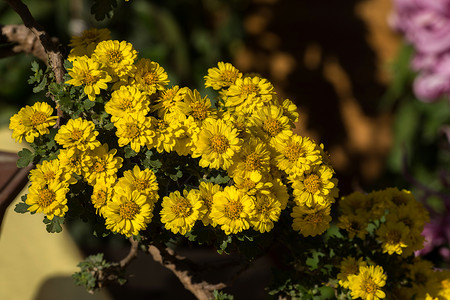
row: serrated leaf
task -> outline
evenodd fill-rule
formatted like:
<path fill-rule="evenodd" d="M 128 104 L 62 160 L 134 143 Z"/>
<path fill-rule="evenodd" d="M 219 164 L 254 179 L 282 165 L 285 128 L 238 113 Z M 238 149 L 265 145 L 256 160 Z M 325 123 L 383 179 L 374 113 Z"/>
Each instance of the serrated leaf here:
<path fill-rule="evenodd" d="M 95 101 L 92 101 L 88 99 L 85 99 L 83 102 L 83 106 L 85 110 L 89 110 L 95 106 Z"/>
<path fill-rule="evenodd" d="M 38 93 L 42 91 L 46 88 L 47 82 L 47 77 L 43 77 L 42 81 L 36 86 L 33 88 L 33 92 L 36 93 Z"/>
<path fill-rule="evenodd" d="M 26 167 L 32 162 L 34 157 L 34 153 L 28 149 L 25 148 L 18 152 L 18 154 L 19 158 L 16 163 L 18 168 L 22 168 Z"/>

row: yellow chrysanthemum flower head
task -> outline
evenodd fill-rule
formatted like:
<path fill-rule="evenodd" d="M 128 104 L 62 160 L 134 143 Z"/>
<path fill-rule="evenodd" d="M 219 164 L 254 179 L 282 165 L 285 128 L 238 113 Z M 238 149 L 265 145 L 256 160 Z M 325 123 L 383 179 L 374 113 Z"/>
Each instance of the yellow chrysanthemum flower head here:
<path fill-rule="evenodd" d="M 353 257 L 349 256 L 344 258 L 343 258 L 339 266 L 340 272 L 337 276 L 338 281 L 339 285 L 340 285 L 345 288 L 348 288 L 350 283 L 349 278 L 353 275 L 357 275 L 359 272 L 359 267 L 362 266 L 367 266 L 367 262 L 362 260 L 364 259 L 361 257 L 357 260 Z"/>
<path fill-rule="evenodd" d="M 76 183 L 76 181 L 73 177 L 72 174 L 81 175 L 82 173 L 82 164 L 86 152 L 73 147 L 65 149 L 61 149 L 59 153 L 58 158 L 60 162 L 61 169 L 63 169 L 65 173 L 70 174 L 72 177 L 68 183 Z"/>
<path fill-rule="evenodd" d="M 237 79 L 242 77 L 242 73 L 231 64 L 230 63 L 218 62 L 218 67 L 208 69 L 208 75 L 204 76 L 205 82 L 205 87 L 211 87 L 216 90 L 219 90 L 223 88 L 226 88 L 234 84 Z"/>
<path fill-rule="evenodd" d="M 17 142 L 21 143 L 24 137 L 28 143 L 33 143 L 35 138 L 49 133 L 49 127 L 54 126 L 56 123 L 57 116 L 52 116 L 53 112 L 53 108 L 48 104 L 44 102 L 37 102 L 32 106 L 26 106 L 20 110 L 17 114 L 13 115 L 10 120 L 9 128 L 13 130 L 12 136 Z"/>
<path fill-rule="evenodd" d="M 95 101 L 96 95 L 99 95 L 101 91 L 99 90 L 105 90 L 108 88 L 107 83 L 112 81 L 112 77 L 108 73 L 101 69 L 100 64 L 96 61 L 86 56 L 81 56 L 74 59 L 72 68 L 68 68 L 68 73 L 71 79 L 64 83 L 69 84 L 76 86 L 84 86 L 84 92 L 88 97 L 90 101 Z"/>
<path fill-rule="evenodd" d="M 104 213 L 106 228 L 114 232 L 125 235 L 127 238 L 137 234 L 142 230 L 146 229 L 153 216 L 153 205 L 146 200 L 146 196 L 138 192 L 129 189 L 124 193 L 115 193 L 110 201 L 107 202 L 107 207 Z"/>
<path fill-rule="evenodd" d="M 64 148 L 76 148 L 82 151 L 88 150 L 92 150 L 101 145 L 99 141 L 96 138 L 99 132 L 95 130 L 95 124 L 91 121 L 86 120 L 82 118 L 77 118 L 75 119 L 69 119 L 66 125 L 62 125 L 55 136 L 55 141 Z"/>
<path fill-rule="evenodd" d="M 402 249 L 407 247 L 409 242 L 408 239 L 410 230 L 404 223 L 400 222 L 385 222 L 377 229 L 376 234 L 378 238 L 382 244 L 383 253 L 387 252 L 390 256 L 395 253 L 401 255 L 403 251 Z"/>
<path fill-rule="evenodd" d="M 172 87 L 161 91 L 161 95 L 156 99 L 154 104 L 152 107 L 152 111 L 157 111 L 158 118 L 165 118 L 166 114 L 176 113 L 180 113 L 184 115 L 181 111 L 177 110 L 177 102 L 182 102 L 188 90 L 187 88 L 183 87 L 180 88 L 178 85 Z"/>
<path fill-rule="evenodd" d="M 283 115 L 283 110 L 279 106 L 272 105 L 268 106 L 265 106 L 257 110 L 252 116 L 251 120 L 254 125 L 251 129 L 253 130 L 254 134 L 260 138 L 260 139 L 274 147 L 290 139 L 292 135 L 292 128 L 289 120 L 287 116 Z"/>
<path fill-rule="evenodd" d="M 95 185 L 93 187 L 93 191 L 91 195 L 91 201 L 98 215 L 105 217 L 105 213 L 107 209 L 107 205 L 108 201 L 111 201 L 114 189 L 115 181 L 110 180 L 106 180 L 106 178 L 103 178 L 96 181 Z"/>
<path fill-rule="evenodd" d="M 207 210 L 206 211 L 201 220 L 204 226 L 210 225 L 210 224 L 214 227 L 217 225 L 212 219 L 210 216 L 213 200 L 214 195 L 223 189 L 220 185 L 216 184 L 214 184 L 211 182 L 205 182 L 201 181 L 199 185 L 200 198 L 203 202 Z"/>
<path fill-rule="evenodd" d="M 106 40 L 98 43 L 92 55 L 92 58 L 99 62 L 102 66 L 108 73 L 113 79 L 113 81 L 117 81 L 119 78 L 129 76 L 135 71 L 135 67 L 134 63 L 137 57 L 137 51 L 134 49 L 132 44 L 125 41 L 111 40 Z"/>
<path fill-rule="evenodd" d="M 98 147 L 86 154 L 82 163 L 82 172 L 83 177 L 90 185 L 94 186 L 97 180 L 115 181 L 117 177 L 117 172 L 122 166 L 123 158 L 116 156 L 117 149 L 113 149 L 109 150 L 109 146 L 106 143 L 99 147 Z"/>
<path fill-rule="evenodd" d="M 136 67 L 136 71 L 134 75 L 135 82 L 137 88 L 147 95 L 151 95 L 158 91 L 163 91 L 169 82 L 168 76 L 164 69 L 156 62 L 145 58 L 143 58 L 137 61 Z"/>
<path fill-rule="evenodd" d="M 277 153 L 274 160 L 278 168 L 293 177 L 302 176 L 305 171 L 309 170 L 315 166 L 321 164 L 321 157 L 315 143 L 307 137 L 303 137 L 295 134 L 288 139 L 276 144 Z M 324 180 L 332 175 L 332 171 L 325 167 L 321 170 L 323 171 Z"/>
<path fill-rule="evenodd" d="M 159 197 L 158 192 L 159 188 L 155 174 L 152 170 L 144 168 L 146 169 L 141 170 L 139 166 L 135 165 L 132 170 L 127 170 L 123 173 L 123 177 L 119 178 L 117 183 L 115 189 L 117 193 L 122 193 L 128 189 L 138 192 L 146 196 L 148 201 L 154 204 L 158 201 Z"/>
<path fill-rule="evenodd" d="M 311 208 L 303 205 L 297 205 L 293 207 L 293 212 L 290 214 L 293 219 L 292 227 L 295 231 L 299 231 L 304 237 L 310 236 L 314 236 L 319 235 L 326 231 L 329 227 L 331 221 L 330 210 L 330 205 L 320 206 L 322 205 L 317 205 Z"/>
<path fill-rule="evenodd" d="M 162 203 L 162 208 L 160 213 L 161 217 L 161 221 L 164 225 L 166 229 L 171 230 L 174 234 L 179 233 L 183 235 L 192 230 L 192 228 L 197 220 L 200 220 L 207 211 L 207 209 L 203 202 L 200 198 L 200 194 L 199 190 L 193 189 L 188 192 L 187 190 L 183 190 L 183 195 L 178 191 L 172 192 L 167 196 L 164 197 Z"/>
<path fill-rule="evenodd" d="M 290 176 L 289 179 L 293 188 L 294 200 L 300 205 L 306 205 L 310 207 L 316 204 L 323 205 L 334 203 L 335 199 L 338 195 L 337 186 L 337 179 L 333 178 L 334 171 L 329 167 L 325 165 L 317 165 L 307 170 L 305 170 L 303 174 L 299 176 Z"/>
<path fill-rule="evenodd" d="M 199 126 L 205 123 L 208 119 L 213 118 L 215 119 L 217 113 L 216 109 L 212 108 L 210 99 L 206 95 L 205 97 L 201 97 L 200 93 L 196 90 L 187 89 L 183 99 L 183 101 L 176 102 L 174 110 L 187 116 L 192 116 Z"/>
<path fill-rule="evenodd" d="M 214 195 L 210 216 L 213 221 L 220 226 L 223 231 L 228 235 L 237 233 L 250 228 L 250 221 L 255 212 L 255 206 L 254 199 L 246 194 L 240 191 L 235 186 L 228 186 L 224 188 L 224 190 L 219 192 Z"/>
<path fill-rule="evenodd" d="M 63 217 L 68 210 L 66 194 L 69 192 L 68 183 L 65 182 L 53 181 L 48 184 L 38 184 L 40 183 L 32 184 L 29 188 L 27 198 L 25 203 L 29 205 L 28 211 L 40 213 L 40 212 L 44 213 L 49 220 L 53 220 L 54 216 Z"/>
<path fill-rule="evenodd" d="M 139 90 L 136 86 L 130 85 L 132 86 L 122 86 L 111 94 L 111 98 L 105 105 L 105 111 L 111 115 L 111 121 L 114 123 L 122 119 L 125 115 L 132 114 L 138 112 L 142 112 L 145 116 L 149 110 L 149 102 L 147 96 L 139 91 Z"/>
<path fill-rule="evenodd" d="M 272 84 L 265 79 L 258 76 L 251 77 L 237 78 L 235 82 L 228 89 L 223 92 L 223 96 L 225 101 L 225 107 L 233 111 L 248 113 L 256 112 L 260 108 L 272 101 L 274 96 Z"/>
<path fill-rule="evenodd" d="M 208 167 L 218 169 L 220 168 L 225 170 L 229 168 L 233 162 L 233 157 L 241 148 L 242 141 L 238 137 L 238 133 L 235 128 L 221 120 L 210 119 L 210 122 L 205 123 L 198 136 L 198 140 L 196 144 L 196 148 L 192 156 L 194 157 L 201 157 L 199 164 L 203 167 Z"/>
<path fill-rule="evenodd" d="M 69 45 L 72 48 L 68 56 L 68 60 L 71 61 L 77 57 L 87 55 L 85 56 L 91 57 L 92 53 L 99 42 L 111 39 L 110 38 L 110 31 L 106 28 L 99 29 L 95 28 L 85 29 L 79 36 L 72 36 Z"/>
<path fill-rule="evenodd" d="M 40 164 L 37 164 L 35 169 L 30 171 L 29 179 L 32 184 L 36 183 L 39 184 L 44 185 L 54 181 L 59 182 L 68 182 L 71 177 L 71 174 L 66 172 L 63 168 L 61 168 L 59 159 L 52 159 L 54 160 L 44 161 Z"/>
<path fill-rule="evenodd" d="M 170 152 L 174 151 L 178 138 L 182 136 L 185 132 L 181 124 L 176 118 L 172 118 L 158 119 L 150 116 L 151 124 L 151 128 L 155 135 L 151 141 L 147 143 L 147 148 L 150 149 L 155 148 L 159 153 L 166 152 Z"/>
<path fill-rule="evenodd" d="M 377 300 L 382 299 L 386 297 L 386 295 L 382 288 L 386 285 L 387 276 L 381 266 L 375 266 L 359 266 L 359 274 L 351 276 L 350 277 L 349 289 L 351 290 L 351 295 L 354 300 L 359 297 L 365 300 Z"/>
<path fill-rule="evenodd" d="M 274 226 L 274 222 L 277 222 L 281 213 L 281 202 L 277 199 L 271 194 L 263 194 L 259 193 L 256 195 L 255 208 L 255 213 L 251 220 L 251 224 L 254 230 L 258 231 L 262 233 L 271 231 Z"/>
<path fill-rule="evenodd" d="M 138 153 L 142 147 L 151 142 L 152 142 L 155 135 L 155 133 L 152 129 L 152 125 L 150 119 L 141 111 L 137 112 L 123 115 L 121 119 L 114 123 L 115 127 L 117 128 L 116 133 L 118 140 L 119 148 L 129 144 L 131 145 L 131 149 Z"/>
<path fill-rule="evenodd" d="M 350 239 L 353 239 L 355 236 L 361 239 L 364 239 L 368 232 L 367 227 L 369 220 L 366 215 L 361 215 L 363 214 L 356 215 L 352 213 L 348 215 L 339 215 L 338 222 L 337 226 L 347 232 Z"/>

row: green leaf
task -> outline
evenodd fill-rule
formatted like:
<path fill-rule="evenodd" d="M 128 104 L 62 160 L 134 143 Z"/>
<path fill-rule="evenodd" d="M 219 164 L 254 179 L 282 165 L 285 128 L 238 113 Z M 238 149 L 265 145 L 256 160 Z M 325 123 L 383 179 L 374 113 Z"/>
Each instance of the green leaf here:
<path fill-rule="evenodd" d="M 28 209 L 31 206 L 25 203 L 27 196 L 28 195 L 23 195 L 21 198 L 22 202 L 20 202 L 17 204 L 16 205 L 14 211 L 18 213 L 25 213 L 29 212 Z"/>
<path fill-rule="evenodd" d="M 117 7 L 117 1 L 115 0 L 94 0 L 91 9 L 91 14 L 95 15 L 95 20 L 100 21 L 104 20 L 107 16 L 111 17 L 113 8 Z"/>
<path fill-rule="evenodd" d="M 46 218 L 42 221 L 47 225 L 46 228 L 49 233 L 58 233 L 62 231 L 62 226 L 60 225 L 64 224 L 64 217 L 62 217 L 54 216 L 52 220 L 50 220 L 47 218 Z"/>
<path fill-rule="evenodd" d="M 127 145 L 125 148 L 124 146 L 125 158 L 129 158 L 133 157 L 137 155 L 137 151 L 136 153 L 133 149 L 132 150 L 130 145 Z"/>
<path fill-rule="evenodd" d="M 88 99 L 85 99 L 83 102 L 83 106 L 85 110 L 89 110 L 95 106 L 95 101 L 92 101 Z"/>
<path fill-rule="evenodd" d="M 38 93 L 42 91 L 46 88 L 47 82 L 47 77 L 43 77 L 42 81 L 36 86 L 33 88 L 33 92 L 36 93 Z"/>
<path fill-rule="evenodd" d="M 18 168 L 22 168 L 26 167 L 32 162 L 34 157 L 34 153 L 28 149 L 25 148 L 18 152 L 18 154 L 19 158 L 16 163 Z"/>

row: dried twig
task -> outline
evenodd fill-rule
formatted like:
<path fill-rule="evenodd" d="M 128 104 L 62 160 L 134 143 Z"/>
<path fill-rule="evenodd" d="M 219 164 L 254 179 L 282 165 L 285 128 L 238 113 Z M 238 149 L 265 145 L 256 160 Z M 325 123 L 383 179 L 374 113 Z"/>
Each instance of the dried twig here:
<path fill-rule="evenodd" d="M 185 288 L 195 295 L 200 300 L 208 300 L 214 298 L 213 291 L 222 289 L 228 286 L 224 283 L 213 284 L 203 280 L 198 280 L 195 273 L 192 269 L 190 262 L 182 257 L 176 256 L 172 249 L 150 245 L 148 250 L 154 260 L 169 270 L 178 278 Z"/>
<path fill-rule="evenodd" d="M 135 240 L 132 238 L 129 239 L 129 240 L 131 244 L 130 250 L 127 256 L 120 261 L 119 263 L 120 267 L 124 268 L 125 267 L 132 261 L 137 257 L 138 252 L 138 248 L 139 242 Z"/>

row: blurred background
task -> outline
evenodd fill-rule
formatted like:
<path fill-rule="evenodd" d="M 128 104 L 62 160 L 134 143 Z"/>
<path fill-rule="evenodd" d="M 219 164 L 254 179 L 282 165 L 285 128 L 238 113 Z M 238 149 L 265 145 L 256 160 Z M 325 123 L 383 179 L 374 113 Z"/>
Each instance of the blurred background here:
<path fill-rule="evenodd" d="M 93 0 L 42 0 L 38 1 L 25 1 L 36 20 L 54 37 L 58 37 L 62 45 L 67 45 L 71 36 L 91 27 L 111 29 L 113 39 L 126 40 L 134 45 L 140 56 L 157 61 L 168 72 L 171 83 L 196 88 L 204 95 L 203 76 L 220 61 L 230 62 L 243 72 L 258 73 L 272 82 L 278 94 L 293 101 L 298 105 L 300 118 L 295 131 L 324 144 L 336 171 L 341 195 L 393 186 L 412 190 L 418 199 L 425 202 L 437 214 L 446 214 L 444 195 L 448 195 L 450 154 L 448 138 L 442 128 L 450 123 L 450 106 L 447 100 L 425 103 L 415 99 L 411 89 L 415 74 L 409 67 L 412 50 L 388 24 L 393 5 L 391 0 L 301 1 L 295 0 L 143 0 L 117 1 L 117 8 L 102 21 L 97 21 L 90 11 Z M 22 54 L 0 59 L 0 126 L 6 130 L 11 116 L 23 106 L 42 100 L 43 95 L 35 95 L 27 82 L 33 57 Z M 81 256 L 97 252 L 107 245 L 110 259 L 121 259 L 124 242 L 116 239 L 100 240 L 92 237 L 88 229 L 81 222 L 69 222 L 68 230 Z M 153 294 L 159 287 L 137 280 L 134 286 L 116 288 L 108 297 L 120 299 L 123 294 L 134 295 L 134 299 L 171 298 L 170 293 Z M 3 1 L 0 5 L 0 24 L 22 24 L 21 20 Z M 438 248 L 426 254 L 440 266 L 449 266 Z M 5 222 L 0 239 L 0 256 L 5 233 L 11 230 Z M 179 284 L 166 273 L 168 286 Z M 108 4 L 116 1 L 106 0 L 96 2 Z M 45 231 L 43 225 L 32 230 Z M 249 299 L 262 299 L 259 295 L 254 296 Z M 159 273 L 165 271 L 153 265 Z M 139 268 L 132 269 L 138 274 Z"/>

